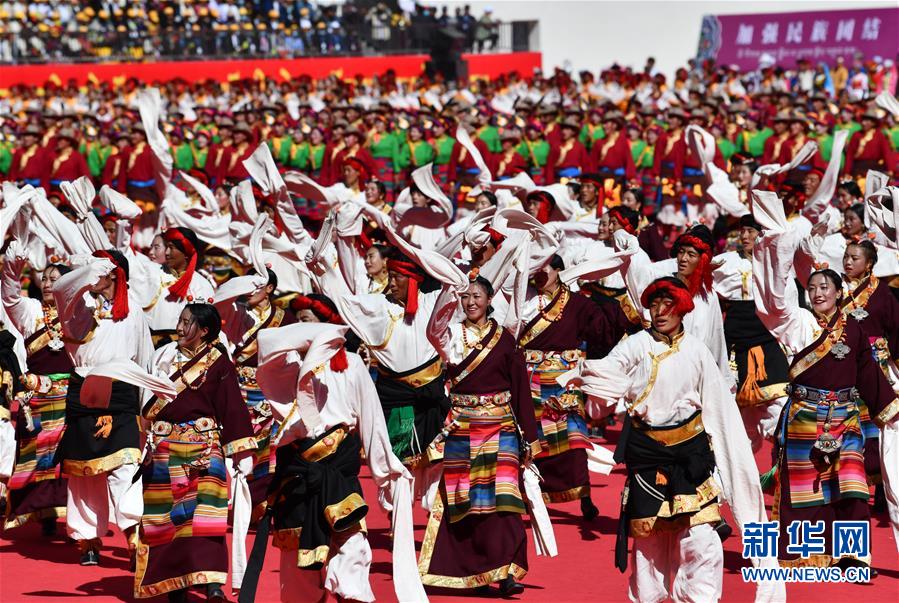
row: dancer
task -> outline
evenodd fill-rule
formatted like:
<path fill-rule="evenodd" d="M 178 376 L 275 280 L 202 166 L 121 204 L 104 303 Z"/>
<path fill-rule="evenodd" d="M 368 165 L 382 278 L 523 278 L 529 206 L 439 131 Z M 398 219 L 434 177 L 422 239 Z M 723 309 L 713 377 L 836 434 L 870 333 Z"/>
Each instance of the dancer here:
<path fill-rule="evenodd" d="M 138 599 L 168 594 L 168 601 L 186 601 L 188 588 L 201 585 L 206 587 L 207 601 L 226 601 L 222 588 L 228 574 L 228 547 L 226 541 L 228 526 L 228 480 L 224 457 L 230 457 L 235 468 L 245 476 L 252 471 L 255 440 L 249 414 L 241 396 L 236 369 L 218 338 L 222 320 L 213 305 L 190 302 L 182 311 L 176 330 L 178 339 L 158 349 L 153 358 L 153 370 L 176 384 L 178 396 L 170 402 L 153 398 L 143 406 L 142 416 L 150 422 L 147 439 L 147 464 L 143 467 L 144 505 L 136 567 L 134 594 Z"/>

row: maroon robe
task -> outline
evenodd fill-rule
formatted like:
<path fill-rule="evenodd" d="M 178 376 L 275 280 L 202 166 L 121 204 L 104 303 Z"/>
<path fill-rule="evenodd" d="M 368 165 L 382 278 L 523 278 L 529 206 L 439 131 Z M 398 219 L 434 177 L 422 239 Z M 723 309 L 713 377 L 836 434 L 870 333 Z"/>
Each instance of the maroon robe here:
<path fill-rule="evenodd" d="M 488 514 L 471 514 L 450 525 L 447 514 L 442 516 L 426 575 L 462 578 L 482 575 L 513 564 L 522 570 L 527 570 L 527 539 L 521 514 L 508 512 L 497 512 Z M 509 403 L 526 442 L 531 443 L 538 440 L 534 406 L 531 400 L 526 366 L 521 352 L 516 349 L 515 341 L 508 332 L 503 332 L 498 342 L 479 365 L 451 389 L 452 393 L 482 395 L 508 391 L 512 394 Z M 447 367 L 447 380 L 448 384 L 468 367 L 480 351 L 476 349 L 458 365 Z M 487 345 L 498 327 L 495 322 L 480 344 Z M 515 578 L 519 579 L 525 574 L 519 573 Z"/>

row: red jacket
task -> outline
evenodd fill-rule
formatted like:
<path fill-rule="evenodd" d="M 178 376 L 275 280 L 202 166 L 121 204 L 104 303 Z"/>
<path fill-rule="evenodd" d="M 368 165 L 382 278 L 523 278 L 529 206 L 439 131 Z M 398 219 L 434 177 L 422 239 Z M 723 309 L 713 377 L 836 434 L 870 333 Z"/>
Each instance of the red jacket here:
<path fill-rule="evenodd" d="M 523 171 L 527 171 L 527 163 L 523 157 L 519 154 L 515 148 L 511 148 L 507 153 L 502 154 L 497 157 L 497 163 L 494 176 L 497 178 L 510 178 Z"/>
<path fill-rule="evenodd" d="M 26 149 L 22 148 L 17 149 L 13 155 L 12 162 L 9 174 L 9 179 L 13 181 L 28 180 L 43 180 L 47 172 L 46 165 L 47 159 L 45 150 L 38 143 Z"/>
<path fill-rule="evenodd" d="M 855 161 L 875 162 L 881 164 L 881 168 L 889 171 L 893 163 L 891 157 L 893 153 L 888 140 L 879 129 L 875 128 L 867 132 L 859 131 L 853 134 L 848 144 L 845 165 L 845 174 L 852 174 Z"/>
<path fill-rule="evenodd" d="M 576 167 L 583 173 L 591 168 L 591 161 L 586 149 L 575 137 L 566 142 L 559 145 L 552 145 L 551 147 L 546 166 L 547 182 L 556 182 L 558 179 L 557 174 L 561 169 Z"/>
<path fill-rule="evenodd" d="M 667 174 L 670 169 L 674 179 L 680 181 L 683 176 L 683 171 L 687 150 L 687 146 L 684 135 L 683 130 L 679 130 L 675 132 L 669 132 L 663 142 L 661 136 L 655 148 L 653 174 L 660 177 L 664 168 Z M 671 167 L 662 165 L 670 163 Z"/>
<path fill-rule="evenodd" d="M 592 169 L 598 171 L 624 169 L 626 179 L 630 180 L 636 177 L 636 171 L 629 143 L 624 135 L 619 131 L 609 136 L 595 141 L 590 154 Z"/>
<path fill-rule="evenodd" d="M 45 189 L 49 190 L 49 185 L 58 186 L 59 182 L 66 181 L 71 182 L 82 176 L 90 176 L 87 164 L 82 154 L 74 149 L 70 149 L 64 154 L 57 154 L 53 156 L 50 162 L 50 169 L 45 171 L 46 177 Z"/>
<path fill-rule="evenodd" d="M 144 182 L 155 179 L 156 175 L 153 160 L 153 151 L 147 143 L 142 142 L 130 149 L 126 165 L 126 177 L 128 181 L 139 181 Z"/>
<path fill-rule="evenodd" d="M 225 143 L 217 143 L 210 146 L 205 170 L 211 181 L 216 185 L 222 184 L 227 176 L 227 171 L 231 163 L 232 146 L 230 142 Z"/>
<path fill-rule="evenodd" d="M 779 136 L 775 134 L 768 137 L 765 142 L 764 149 L 761 161 L 762 165 L 770 164 L 779 162 L 779 158 L 782 152 L 783 146 L 787 145 L 788 136 L 786 133 Z"/>
<path fill-rule="evenodd" d="M 128 148 L 121 152 L 116 148 L 106 161 L 101 177 L 101 185 L 107 185 L 123 194 L 127 193 L 127 180 L 126 176 L 128 157 Z"/>
<path fill-rule="evenodd" d="M 449 167 L 449 173 L 451 179 L 456 177 L 459 170 L 477 169 L 477 166 L 465 147 L 457 143 L 454 145 Z M 473 143 L 480 153 L 486 165 L 491 172 L 495 172 L 495 159 L 484 141 L 479 138 L 474 138 Z"/>
<path fill-rule="evenodd" d="M 373 157 L 368 150 L 357 144 L 357 147 L 351 150 L 346 148 L 340 149 L 334 156 L 331 165 L 331 179 L 332 183 L 343 182 L 343 169 L 344 161 L 350 157 L 354 157 L 362 163 L 368 173 L 369 178 L 375 175 L 377 167 Z"/>
<path fill-rule="evenodd" d="M 243 164 L 243 161 L 249 158 L 256 149 L 251 143 L 247 142 L 240 145 L 231 147 L 228 162 L 220 167 L 222 176 L 222 181 L 226 180 L 239 181 L 249 178 L 250 176 Z"/>

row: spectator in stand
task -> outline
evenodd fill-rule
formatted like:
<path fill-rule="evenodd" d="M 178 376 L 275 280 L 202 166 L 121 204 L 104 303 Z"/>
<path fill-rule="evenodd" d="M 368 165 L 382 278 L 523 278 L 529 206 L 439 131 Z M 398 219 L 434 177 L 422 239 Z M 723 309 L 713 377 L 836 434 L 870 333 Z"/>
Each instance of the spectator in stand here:
<path fill-rule="evenodd" d="M 488 7 L 481 18 L 477 23 L 475 34 L 476 45 L 475 48 L 476 52 L 482 52 L 486 50 L 486 46 L 489 41 L 490 49 L 494 50 L 498 43 L 499 36 L 497 28 L 497 22 L 493 20 L 492 9 Z"/>

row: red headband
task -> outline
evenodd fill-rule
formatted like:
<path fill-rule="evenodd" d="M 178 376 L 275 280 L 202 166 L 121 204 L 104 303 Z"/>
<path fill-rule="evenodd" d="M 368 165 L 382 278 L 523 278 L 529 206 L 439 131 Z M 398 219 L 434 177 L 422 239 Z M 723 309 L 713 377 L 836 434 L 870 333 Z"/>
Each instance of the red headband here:
<path fill-rule="evenodd" d="M 609 212 L 609 219 L 615 218 L 618 222 L 626 232 L 632 235 L 636 235 L 636 229 L 629 220 L 627 220 L 618 208 L 612 208 Z"/>
<path fill-rule="evenodd" d="M 114 272 L 116 276 L 116 280 L 114 290 L 112 313 L 113 320 L 118 321 L 127 318 L 129 311 L 127 279 L 124 269 L 117 263 L 111 254 L 103 250 L 93 251 L 93 256 L 98 258 L 110 260 L 115 267 Z"/>
<path fill-rule="evenodd" d="M 537 214 L 536 219 L 543 224 L 545 224 L 549 221 L 555 201 L 550 194 L 543 191 L 539 191 L 529 196 L 528 200 L 535 200 L 540 204 Z"/>
<path fill-rule="evenodd" d="M 676 241 L 674 247 L 677 249 L 684 246 L 689 246 L 697 249 L 700 253 L 699 264 L 694 272 L 688 278 L 688 287 L 691 295 L 696 295 L 702 289 L 707 292 L 711 290 L 712 285 L 711 250 L 710 246 L 700 238 L 688 233 L 680 236 Z"/>
<path fill-rule="evenodd" d="M 659 279 L 650 284 L 643 292 L 640 299 L 641 305 L 647 309 L 650 303 L 650 299 L 660 293 L 663 293 L 672 299 L 674 303 L 671 310 L 681 316 L 683 316 L 694 309 L 694 303 L 691 293 L 686 289 L 678 286 L 666 280 Z"/>
<path fill-rule="evenodd" d="M 194 246 L 179 230 L 173 228 L 163 232 L 163 239 L 169 242 L 179 244 L 185 254 L 189 256 L 187 268 L 180 278 L 168 288 L 169 293 L 182 301 L 187 298 L 190 285 L 196 268 L 197 258 L 197 252 Z"/>
<path fill-rule="evenodd" d="M 359 172 L 359 179 L 366 182 L 369 178 L 368 170 L 365 165 L 362 161 L 355 157 L 349 157 L 344 160 L 345 165 L 349 165 Z"/>
<path fill-rule="evenodd" d="M 405 303 L 405 316 L 414 316 L 418 309 L 418 285 L 423 282 L 425 277 L 421 273 L 419 267 L 413 263 L 388 258 L 387 265 L 388 270 L 400 274 L 409 278 L 407 297 Z"/>
<path fill-rule="evenodd" d="M 495 250 L 499 250 L 501 244 L 505 241 L 506 237 L 491 227 L 489 227 L 482 229 L 490 236 L 490 242 L 494 245 Z"/>
<path fill-rule="evenodd" d="M 299 295 L 291 301 L 291 305 L 295 311 L 300 311 L 305 309 L 309 309 L 318 317 L 325 322 L 333 324 L 344 324 L 340 315 L 332 310 L 328 305 L 321 301 L 313 299 L 303 295 Z"/>

